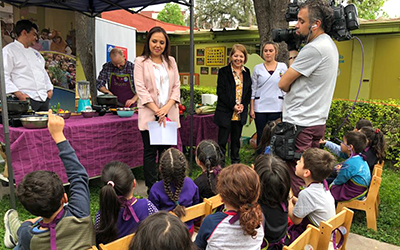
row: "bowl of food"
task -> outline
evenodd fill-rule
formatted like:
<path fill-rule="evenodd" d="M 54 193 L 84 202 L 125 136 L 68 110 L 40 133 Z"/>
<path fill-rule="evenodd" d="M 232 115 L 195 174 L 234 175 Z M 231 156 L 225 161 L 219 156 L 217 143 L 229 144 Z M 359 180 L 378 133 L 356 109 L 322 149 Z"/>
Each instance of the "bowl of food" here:
<path fill-rule="evenodd" d="M 83 117 L 86 118 L 90 118 L 94 117 L 94 116 L 96 112 L 95 110 L 83 110 L 85 111 L 81 111 Z"/>
<path fill-rule="evenodd" d="M 115 108 L 109 108 L 109 112 L 110 111 L 113 113 L 111 114 L 117 115 L 118 113 L 117 114 L 117 109 Z"/>
<path fill-rule="evenodd" d="M 23 127 L 30 129 L 36 129 L 45 128 L 47 127 L 48 117 L 46 116 L 33 116 L 29 117 L 24 117 L 20 118 L 20 119 L 22 123 Z"/>
<path fill-rule="evenodd" d="M 118 113 L 119 117 L 132 117 L 134 113 L 135 108 L 118 108 L 117 111 L 117 115 Z"/>
<path fill-rule="evenodd" d="M 57 113 L 57 115 L 63 117 L 64 119 L 68 119 L 71 115 L 71 111 L 70 113 L 67 109 L 66 111 L 61 111 Z"/>

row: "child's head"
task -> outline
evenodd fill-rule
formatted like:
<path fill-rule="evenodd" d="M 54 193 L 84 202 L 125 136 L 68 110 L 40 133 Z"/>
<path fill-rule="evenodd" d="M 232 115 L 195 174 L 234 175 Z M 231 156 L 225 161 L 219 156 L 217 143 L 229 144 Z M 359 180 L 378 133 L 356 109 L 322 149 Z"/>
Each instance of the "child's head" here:
<path fill-rule="evenodd" d="M 175 203 L 176 207 L 172 211 L 179 217 L 185 216 L 185 208 L 179 204 L 179 196 L 183 187 L 187 169 L 188 165 L 187 161 L 183 153 L 177 149 L 173 148 L 170 148 L 163 153 L 159 161 L 159 165 L 161 177 L 164 182 L 164 188 L 166 193 L 171 200 Z M 171 187 L 172 183 L 176 189 L 174 193 L 172 192 Z"/>
<path fill-rule="evenodd" d="M 355 129 L 354 127 L 354 131 L 359 131 L 361 128 L 366 127 L 372 127 L 372 125 L 371 121 L 370 121 L 366 119 L 360 119 L 356 124 Z"/>
<path fill-rule="evenodd" d="M 296 170 L 296 175 L 303 179 L 309 178 L 312 181 L 321 182 L 329 176 L 333 172 L 336 161 L 335 157 L 330 153 L 324 150 L 317 148 L 310 148 L 303 152 L 301 159 L 297 161 Z"/>
<path fill-rule="evenodd" d="M 277 121 L 272 121 L 265 125 L 265 126 L 262 133 L 259 144 L 256 149 L 257 151 L 260 150 L 264 151 L 266 147 L 270 145 L 270 142 L 273 135 L 273 130 L 275 127 L 277 123 Z M 278 120 L 280 120 L 279 118 Z"/>
<path fill-rule="evenodd" d="M 155 249 L 172 250 L 195 250 L 197 248 L 192 241 L 188 231 L 184 223 L 177 217 L 165 211 L 161 211 L 151 215 L 142 221 L 132 240 L 129 250 L 151 250 Z"/>
<path fill-rule="evenodd" d="M 367 137 L 363 133 L 356 131 L 350 131 L 346 133 L 345 134 L 343 138 L 343 143 L 341 143 L 341 150 L 342 152 L 347 154 L 350 156 L 353 154 L 358 154 L 362 152 L 367 146 Z"/>
<path fill-rule="evenodd" d="M 133 189 L 135 186 L 135 178 L 129 166 L 123 162 L 112 161 L 104 166 L 101 178 L 103 185 L 100 191 L 100 222 L 97 231 L 98 237 L 102 243 L 106 243 L 110 242 L 116 238 L 118 234 L 117 223 L 121 205 L 119 201 L 119 197 L 123 197 L 128 198 L 133 195 Z"/>
<path fill-rule="evenodd" d="M 254 237 L 257 233 L 256 229 L 259 227 L 263 219 L 261 210 L 258 200 L 260 192 L 260 181 L 256 172 L 251 168 L 243 164 L 234 164 L 223 169 L 220 174 L 217 186 L 217 190 L 225 204 L 231 206 L 240 213 L 240 224 L 245 233 Z"/>
<path fill-rule="evenodd" d="M 360 132 L 366 135 L 368 142 L 367 146 L 372 148 L 375 150 L 377 158 L 378 158 L 380 164 L 384 159 L 385 157 L 385 147 L 386 147 L 385 143 L 384 134 L 379 129 L 375 129 L 371 127 L 364 127 L 360 129 Z"/>
<path fill-rule="evenodd" d="M 26 175 L 18 186 L 17 191 L 17 195 L 19 200 L 26 209 L 28 211 L 32 214 L 36 216 L 40 216 L 44 218 L 49 218 L 61 208 L 63 204 L 67 202 L 67 198 L 64 189 L 63 184 L 59 177 L 56 173 L 49 171 L 34 171 Z"/>
<path fill-rule="evenodd" d="M 287 168 L 285 163 L 277 157 L 272 155 L 261 155 L 256 158 L 255 164 L 255 170 L 260 178 L 261 188 L 261 193 L 259 199 L 260 202 L 270 207 L 275 207 L 279 206 L 281 202 L 287 201 L 289 194 L 291 183 L 290 175 Z"/>
<path fill-rule="evenodd" d="M 196 149 L 196 162 L 203 170 L 207 175 L 209 185 L 214 192 L 215 187 L 212 185 L 211 176 L 211 171 L 212 171 L 214 167 L 218 166 L 221 156 L 221 151 L 219 146 L 215 141 L 211 140 L 202 140 L 198 145 Z"/>

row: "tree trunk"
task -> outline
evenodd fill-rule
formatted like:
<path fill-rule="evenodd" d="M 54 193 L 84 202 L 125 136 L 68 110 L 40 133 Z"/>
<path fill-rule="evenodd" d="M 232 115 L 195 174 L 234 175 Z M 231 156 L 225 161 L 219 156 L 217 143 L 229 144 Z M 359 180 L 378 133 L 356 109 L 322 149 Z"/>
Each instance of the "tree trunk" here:
<path fill-rule="evenodd" d="M 77 29 L 76 30 L 76 37 L 77 57 L 78 55 L 81 62 L 86 79 L 90 82 L 90 92 L 92 104 L 95 104 L 97 94 L 96 83 L 96 79 L 94 67 L 94 56 L 93 54 L 95 50 L 94 47 L 94 40 L 95 32 L 94 25 L 95 19 L 82 14 L 78 12 L 75 12 L 75 21 Z"/>
<path fill-rule="evenodd" d="M 282 29 L 286 29 L 289 25 L 285 19 L 285 14 L 290 0 L 253 0 L 254 6 L 257 22 L 261 44 L 267 41 L 272 41 L 272 30 L 276 28 Z M 288 55 L 287 46 L 285 42 L 281 42 L 279 51 L 278 56 L 278 61 L 283 62 L 288 62 Z"/>

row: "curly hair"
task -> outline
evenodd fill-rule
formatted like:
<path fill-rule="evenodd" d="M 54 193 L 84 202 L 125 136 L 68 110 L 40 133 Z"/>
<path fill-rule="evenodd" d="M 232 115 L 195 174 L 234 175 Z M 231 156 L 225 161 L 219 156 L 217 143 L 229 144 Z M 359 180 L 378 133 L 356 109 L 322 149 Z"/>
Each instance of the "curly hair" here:
<path fill-rule="evenodd" d="M 161 177 L 164 182 L 164 189 L 168 197 L 175 203 L 175 207 L 172 211 L 179 217 L 186 216 L 185 207 L 179 204 L 179 196 L 183 187 L 187 169 L 188 169 L 188 164 L 184 154 L 180 151 L 174 148 L 170 148 L 163 153 L 161 157 L 159 162 L 160 170 Z M 171 189 L 171 183 L 176 189 L 174 194 Z"/>
<path fill-rule="evenodd" d="M 288 199 L 291 183 L 290 175 L 287 168 L 285 163 L 279 158 L 273 155 L 261 155 L 256 158 L 255 163 L 255 170 L 260 178 L 261 188 L 261 193 L 259 198 L 259 202 L 269 207 L 273 207 L 275 208 L 280 206 L 281 202 L 286 202 Z"/>
<path fill-rule="evenodd" d="M 196 149 L 196 156 L 199 161 L 205 166 L 206 170 L 205 172 L 207 176 L 208 182 L 208 184 L 214 194 L 216 193 L 216 179 L 215 179 L 213 174 L 211 174 L 214 167 L 218 167 L 222 154 L 219 146 L 215 141 L 211 140 L 202 140 L 198 145 Z"/>
<path fill-rule="evenodd" d="M 217 186 L 217 190 L 225 204 L 228 204 L 232 206 L 240 212 L 240 224 L 245 233 L 253 237 L 256 237 L 257 233 L 256 229 L 260 227 L 263 219 L 261 208 L 258 203 L 258 199 L 260 194 L 260 181 L 256 172 L 251 168 L 243 164 L 235 164 L 223 169 L 220 174 Z"/>
<path fill-rule="evenodd" d="M 96 229 L 97 239 L 98 243 L 108 243 L 116 239 L 118 235 L 117 221 L 120 210 L 120 204 L 117 196 L 122 196 L 127 197 L 132 191 L 135 178 L 129 166 L 123 162 L 112 161 L 105 165 L 102 171 L 101 179 L 103 186 L 100 191 L 100 219 L 98 227 Z M 113 185 L 107 184 L 111 181 Z"/>
<path fill-rule="evenodd" d="M 366 135 L 368 142 L 367 146 L 368 146 L 374 149 L 379 163 L 382 163 L 385 157 L 386 143 L 385 144 L 384 134 L 379 129 L 375 129 L 371 127 L 362 127 L 359 131 L 364 134 Z"/>
<path fill-rule="evenodd" d="M 17 195 L 19 200 L 28 212 L 36 216 L 40 216 L 46 218 L 50 218 L 62 205 L 61 201 L 65 192 L 64 189 L 63 184 L 59 177 L 56 173 L 49 171 L 35 171 L 27 174 L 17 188 Z"/>
<path fill-rule="evenodd" d="M 301 4 L 299 9 L 307 8 L 308 10 L 308 16 L 310 24 L 310 25 L 318 20 L 320 20 L 322 29 L 323 29 L 325 33 L 326 33 L 330 32 L 333 21 L 334 23 L 333 9 L 328 3 L 328 1 L 324 0 L 309 0 Z"/>

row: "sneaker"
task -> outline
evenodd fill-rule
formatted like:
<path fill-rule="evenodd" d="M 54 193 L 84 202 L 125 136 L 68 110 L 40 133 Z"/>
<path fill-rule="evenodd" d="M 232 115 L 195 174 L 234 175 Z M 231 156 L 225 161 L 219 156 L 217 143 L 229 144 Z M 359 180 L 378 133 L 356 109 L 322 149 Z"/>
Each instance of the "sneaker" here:
<path fill-rule="evenodd" d="M 21 224 L 21 223 L 18 217 L 18 213 L 15 209 L 11 209 L 6 212 L 6 213 L 4 217 L 5 233 L 4 238 L 4 243 L 7 248 L 13 248 L 17 245 L 18 239 L 17 231 Z"/>

